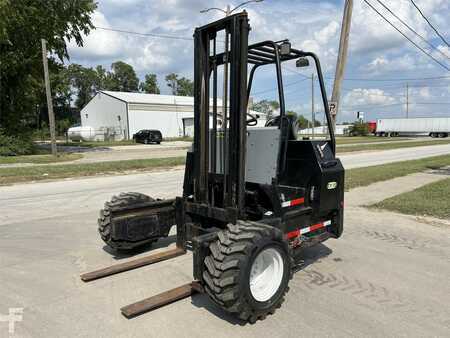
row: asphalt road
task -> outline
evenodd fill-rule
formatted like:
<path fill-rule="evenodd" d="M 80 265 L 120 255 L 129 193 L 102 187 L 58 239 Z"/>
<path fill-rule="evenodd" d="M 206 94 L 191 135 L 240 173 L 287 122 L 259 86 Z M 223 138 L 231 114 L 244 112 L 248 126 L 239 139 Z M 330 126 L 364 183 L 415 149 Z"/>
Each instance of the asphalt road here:
<path fill-rule="evenodd" d="M 206 296 L 198 295 L 128 321 L 120 315 L 120 307 L 190 281 L 192 261 L 189 255 L 86 284 L 79 280 L 80 273 L 128 259 L 110 252 L 104 247 L 96 231 L 96 217 L 104 201 L 123 191 L 137 191 L 161 198 L 173 197 L 181 192 L 183 170 L 47 182 L 0 187 L 0 285 L 2 289 L 0 300 L 0 319 L 12 308 L 23 308 L 23 321 L 16 323 L 16 337 L 59 337 L 63 336 L 102 337 L 189 337 L 193 336 L 238 337 L 360 336 L 448 336 L 450 329 L 450 233 L 448 227 L 436 227 L 405 216 L 369 211 L 359 206 L 358 201 L 373 200 L 373 190 L 382 200 L 383 192 L 393 188 L 412 189 L 425 179 L 415 178 L 410 182 L 387 183 L 348 193 L 345 220 L 345 235 L 340 240 L 331 240 L 304 252 L 305 263 L 294 276 L 288 298 L 282 308 L 274 315 L 254 325 L 242 325 L 210 303 Z M 450 153 L 450 146 L 433 146 L 413 149 L 385 151 L 374 157 L 374 152 L 341 156 L 347 168 L 446 153 Z M 174 237 L 157 243 L 155 251 L 173 244 Z M 0 320 L 0 337 L 7 336 L 8 324 Z"/>
<path fill-rule="evenodd" d="M 417 147 L 392 149 L 390 150 L 377 151 L 359 152 L 338 155 L 346 169 L 371 166 L 382 164 L 423 158 L 442 155 L 446 155 L 450 154 L 450 144 L 446 144 L 442 145 L 437 145 Z"/>
<path fill-rule="evenodd" d="M 289 337 L 308 336 L 321 337 L 402 336 L 415 337 L 434 336 L 447 337 L 450 330 L 450 235 L 449 228 L 432 226 L 401 215 L 368 211 L 359 206 L 360 197 L 372 195 L 373 189 L 369 187 L 347 195 L 345 234 L 341 239 L 328 241 L 304 252 L 304 263 L 291 281 L 287 299 L 282 308 L 262 322 L 244 326 L 212 304 L 205 295 L 198 295 L 130 320 L 125 319 L 120 313 L 120 307 L 190 281 L 192 277 L 192 261 L 189 254 L 175 259 L 86 284 L 79 280 L 80 273 L 128 259 L 109 252 L 103 245 L 96 231 L 96 218 L 103 201 L 122 190 L 137 191 L 160 197 L 173 196 L 181 192 L 182 171 L 178 171 L 18 185 L 0 188 L 0 283 L 2 290 L 0 301 L 0 315 L 6 315 L 9 308 L 23 308 L 23 321 L 15 323 L 16 337 L 193 337 L 203 336 L 226 337 Z M 414 176 L 411 183 L 404 181 L 375 187 L 378 192 L 397 186 L 404 190 L 420 185 Z M 157 243 L 155 250 L 174 245 L 174 237 Z M 8 324 L 0 321 L 0 336 L 7 336 Z"/>
<path fill-rule="evenodd" d="M 135 159 L 184 156 L 191 143 L 185 142 L 173 142 L 169 144 L 128 146 L 114 147 L 112 151 L 108 151 L 85 153 L 83 158 L 73 163 L 87 163 Z M 339 155 L 346 168 L 361 167 L 416 158 L 420 158 L 450 153 L 450 144 L 442 144 L 444 145 L 423 146 L 421 147 L 393 149 L 388 151 L 371 151 L 343 154 Z"/>

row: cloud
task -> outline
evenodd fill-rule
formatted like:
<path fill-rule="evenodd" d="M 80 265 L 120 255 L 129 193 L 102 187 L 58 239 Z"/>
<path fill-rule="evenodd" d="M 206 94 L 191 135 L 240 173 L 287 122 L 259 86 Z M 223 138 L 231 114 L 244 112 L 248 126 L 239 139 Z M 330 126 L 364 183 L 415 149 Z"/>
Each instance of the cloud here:
<path fill-rule="evenodd" d="M 375 88 L 370 89 L 360 88 L 356 88 L 347 93 L 344 97 L 342 102 L 344 107 L 353 108 L 364 107 L 374 105 L 387 105 L 397 103 L 398 99 L 385 92 L 384 90 Z"/>
<path fill-rule="evenodd" d="M 331 87 L 336 63 L 344 0 L 329 0 L 321 1 L 267 0 L 261 3 L 255 3 L 244 6 L 249 15 L 251 29 L 249 39 L 253 42 L 269 39 L 273 40 L 290 39 L 293 47 L 315 52 L 319 56 L 327 81 L 327 89 Z M 355 1 L 350 37 L 350 47 L 345 78 L 399 78 L 439 76 L 443 74 L 441 68 L 415 48 L 375 13 L 362 1 Z M 193 41 L 163 39 L 118 33 L 96 29 L 85 40 L 85 47 L 79 48 L 69 43 L 70 60 L 90 67 L 100 64 L 108 68 L 113 61 L 122 60 L 131 64 L 141 78 L 147 73 L 157 73 L 161 85 L 167 73 L 174 72 L 193 78 Z M 200 15 L 199 10 L 209 7 L 225 8 L 229 0 L 101 0 L 93 18 L 94 25 L 138 32 L 169 35 L 191 38 L 195 28 L 224 16 L 217 10 Z M 392 104 L 400 102 L 399 96 L 381 88 L 371 88 L 372 82 L 343 82 L 348 89 L 342 99 L 347 104 Z M 450 56 L 450 49 L 440 41 L 410 2 L 405 0 L 385 2 L 392 10 L 438 48 L 443 53 Z M 450 0 L 415 0 L 430 19 L 443 33 L 450 31 L 448 16 L 450 9 Z M 298 86 L 299 90 L 289 103 L 307 112 L 310 108 L 309 85 L 308 81 Z M 276 86 L 271 73 L 254 83 L 254 91 L 264 91 Z M 431 99 L 441 95 L 441 102 L 450 102 L 450 87 L 429 88 Z M 370 1 L 397 26 L 401 27 L 400 23 L 388 13 L 375 1 Z M 285 84 L 299 79 L 297 73 L 285 72 Z M 450 65 L 450 61 L 435 51 L 433 55 Z M 310 75 L 312 67 L 300 70 L 306 75 Z M 444 105 L 440 110 L 449 110 Z"/>
<path fill-rule="evenodd" d="M 121 34 L 109 31 L 98 29 L 94 29 L 89 35 L 84 37 L 84 47 L 78 47 L 74 41 L 71 41 L 68 46 L 70 56 L 75 59 L 89 60 L 93 61 L 99 59 L 112 58 L 116 58 L 122 55 L 122 50 L 125 43 L 125 39 Z M 104 15 L 104 14 L 99 11 L 95 11 L 92 17 L 92 21 L 95 26 L 107 28 L 111 28 L 111 25 Z"/>

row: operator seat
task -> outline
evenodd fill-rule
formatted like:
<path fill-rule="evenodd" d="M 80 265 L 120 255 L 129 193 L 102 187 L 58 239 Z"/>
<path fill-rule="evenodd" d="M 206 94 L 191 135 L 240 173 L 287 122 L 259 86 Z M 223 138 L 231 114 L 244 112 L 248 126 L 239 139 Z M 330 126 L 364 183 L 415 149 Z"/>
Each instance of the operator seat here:
<path fill-rule="evenodd" d="M 288 140 L 297 140 L 298 130 L 298 121 L 296 116 L 292 115 L 285 115 L 284 119 L 289 122 L 288 123 Z M 281 115 L 277 115 L 266 122 L 265 127 L 271 127 L 275 126 L 279 127 L 281 119 Z"/>

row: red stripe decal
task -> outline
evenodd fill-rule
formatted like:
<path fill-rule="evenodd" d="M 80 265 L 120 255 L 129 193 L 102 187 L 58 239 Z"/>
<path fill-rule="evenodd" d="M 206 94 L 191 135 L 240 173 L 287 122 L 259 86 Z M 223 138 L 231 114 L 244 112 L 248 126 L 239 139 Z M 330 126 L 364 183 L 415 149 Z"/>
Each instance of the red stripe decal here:
<path fill-rule="evenodd" d="M 323 227 L 324 227 L 323 223 L 320 223 L 310 226 L 310 232 L 314 231 Z"/>
<path fill-rule="evenodd" d="M 291 232 L 287 233 L 287 238 L 290 239 L 298 237 L 300 233 L 300 232 L 299 228 L 298 230 L 295 230 Z"/>
<path fill-rule="evenodd" d="M 290 201 L 290 206 L 294 206 L 296 205 L 303 204 L 304 202 L 304 198 L 298 198 Z"/>

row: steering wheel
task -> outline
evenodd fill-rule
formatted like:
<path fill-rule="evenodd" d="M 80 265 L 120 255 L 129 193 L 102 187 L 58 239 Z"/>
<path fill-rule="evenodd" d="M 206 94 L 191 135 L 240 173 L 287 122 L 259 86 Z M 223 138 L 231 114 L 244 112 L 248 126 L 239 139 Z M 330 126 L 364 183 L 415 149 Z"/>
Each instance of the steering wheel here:
<path fill-rule="evenodd" d="M 258 121 L 259 120 L 257 120 L 259 116 L 257 114 L 256 116 L 249 113 L 247 113 L 245 114 L 249 117 L 246 121 L 246 125 L 249 126 L 256 126 Z M 227 117 L 227 121 L 231 120 L 229 119 L 231 118 Z"/>
<path fill-rule="evenodd" d="M 258 122 L 257 118 L 258 117 L 249 113 L 247 113 L 248 118 L 249 117 L 246 121 L 246 125 L 249 126 L 256 126 Z"/>

